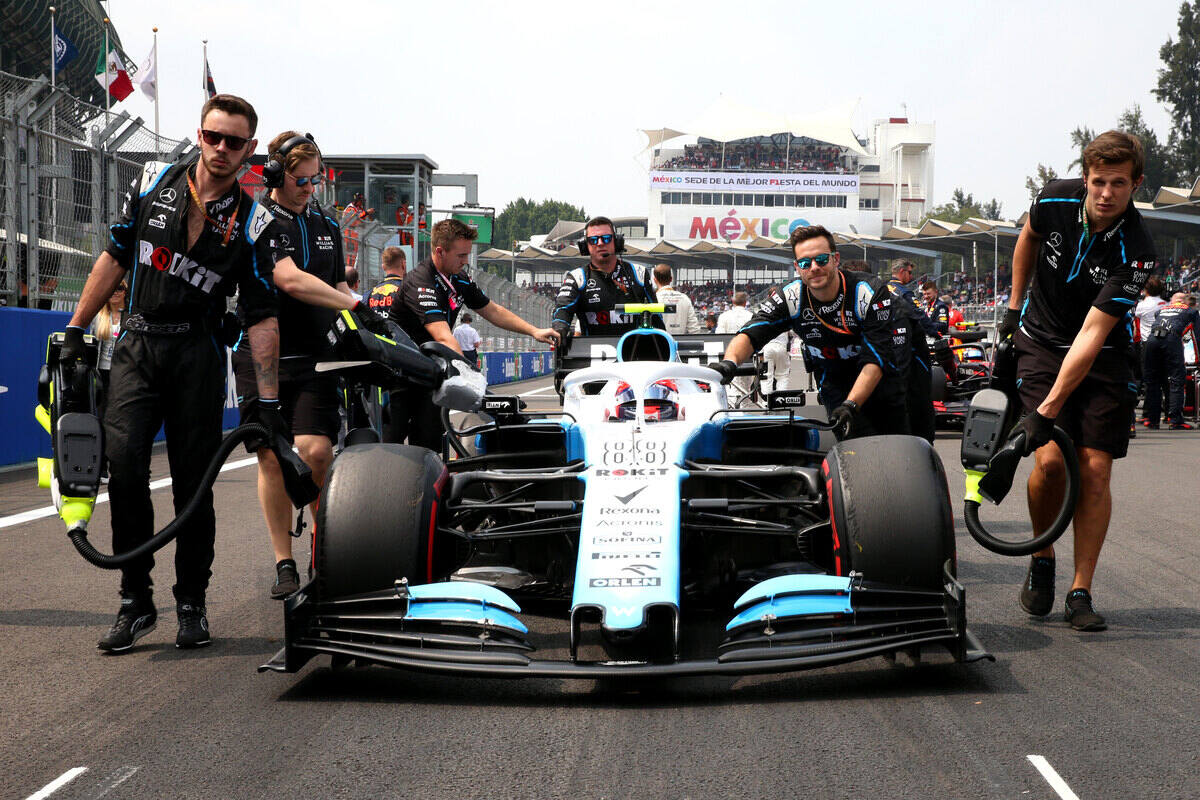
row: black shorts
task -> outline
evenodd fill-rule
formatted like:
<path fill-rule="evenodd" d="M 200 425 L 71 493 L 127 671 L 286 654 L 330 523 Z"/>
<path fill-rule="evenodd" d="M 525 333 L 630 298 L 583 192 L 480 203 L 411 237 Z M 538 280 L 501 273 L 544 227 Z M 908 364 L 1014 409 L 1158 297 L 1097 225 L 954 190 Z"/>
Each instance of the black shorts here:
<path fill-rule="evenodd" d="M 280 402 L 282 416 L 289 425 L 292 435 L 321 435 L 336 443 L 340 427 L 338 386 L 335 377 L 316 373 L 311 359 L 281 359 L 279 370 Z M 252 359 L 245 351 L 232 353 L 238 406 L 243 424 L 253 403 L 258 397 L 258 389 Z"/>
<path fill-rule="evenodd" d="M 1136 399 L 1136 386 L 1133 382 L 1128 355 L 1122 351 L 1103 350 L 1084 379 L 1067 400 L 1055 423 L 1069 434 L 1076 447 L 1087 447 L 1109 453 L 1117 460 L 1127 454 L 1132 414 Z M 1018 385 L 1024 411 L 1032 412 L 1045 400 L 1059 373 L 1066 351 L 1047 348 L 1036 343 L 1022 331 L 1013 336 L 1016 344 Z"/>

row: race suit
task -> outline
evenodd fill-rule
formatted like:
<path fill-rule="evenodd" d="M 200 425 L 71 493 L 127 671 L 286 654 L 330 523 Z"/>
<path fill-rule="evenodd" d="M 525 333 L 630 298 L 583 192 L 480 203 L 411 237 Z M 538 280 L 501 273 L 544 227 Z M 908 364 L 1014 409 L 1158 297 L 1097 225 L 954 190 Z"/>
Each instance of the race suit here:
<path fill-rule="evenodd" d="M 326 335 L 337 316 L 336 310 L 306 303 L 280 291 L 278 312 L 280 344 L 279 381 L 281 412 L 293 434 L 320 435 L 336 441 L 339 428 L 337 382 L 331 375 L 316 373 L 316 361 L 330 350 Z M 290 257 L 297 267 L 333 287 L 345 281 L 345 262 L 339 225 L 315 203 L 308 205 L 298 214 L 278 204 L 267 195 L 260 201 L 275 219 L 257 242 L 258 260 L 273 263 Z M 243 336 L 233 349 L 238 404 L 245 422 L 258 397 L 253 360 L 247 338 Z"/>
<path fill-rule="evenodd" d="M 613 311 L 614 305 L 632 303 L 655 303 L 657 299 L 649 269 L 643 267 L 637 268 L 628 262 L 621 260 L 611 276 L 589 265 L 571 270 L 566 274 L 556 298 L 552 327 L 562 335 L 572 331 L 572 318 L 578 319 L 582 336 L 618 336 L 639 326 L 641 315 Z M 660 314 L 655 316 L 655 327 L 664 328 Z"/>
<path fill-rule="evenodd" d="M 898 346 L 907 343 L 908 317 L 894 318 L 894 296 L 881 280 L 870 274 L 841 270 L 838 295 L 829 302 L 815 300 L 799 278 L 782 287 L 772 286 L 755 313 L 739 332 L 747 335 L 756 351 L 778 335 L 790 329 L 802 339 L 805 367 L 818 379 L 821 401 L 829 412 L 846 400 L 860 372 L 866 365 L 874 364 L 884 372 L 881 380 L 861 409 L 851 433 L 851 437 L 910 432 L 906 411 L 904 376 L 896 367 L 894 354 Z"/>
<path fill-rule="evenodd" d="M 1152 241 L 1133 202 L 1105 231 L 1092 231 L 1085 226 L 1083 205 L 1087 187 L 1081 178 L 1048 182 L 1032 205 L 1027 225 L 1041 240 L 1036 257 L 1032 284 L 1021 313 L 1019 332 L 1013 336 L 1018 355 L 1018 376 L 1025 411 L 1035 410 L 1047 396 L 1066 354 L 1092 308 L 1121 320 L 1110 331 L 1091 369 L 1059 414 L 1058 424 L 1070 433 L 1076 445 L 1101 450 L 1121 459 L 1127 451 L 1136 385 L 1132 381 L 1129 355 L 1132 332 L 1130 313 L 1153 269 L 1156 257 Z"/>
<path fill-rule="evenodd" d="M 448 277 L 439 272 L 431 260 L 427 259 L 408 272 L 402 283 L 399 300 L 391 305 L 389 315 L 409 336 L 418 345 L 434 340 L 424 325 L 444 321 L 452 330 L 463 306 L 476 310 L 486 307 L 491 301 L 465 272 Z M 440 451 L 443 431 L 439 410 L 433 403 L 428 390 L 413 387 L 393 391 L 390 395 L 390 424 L 384 441 L 400 443 L 407 439 L 409 444 Z"/>
<path fill-rule="evenodd" d="M 255 243 L 272 221 L 271 213 L 251 199 L 236 182 L 224 196 L 205 205 L 206 218 L 197 241 L 188 248 L 188 210 L 194 201 L 187 177 L 195 173 L 195 160 L 172 164 L 148 162 L 123 197 L 119 220 L 111 226 L 107 251 L 127 273 L 129 288 L 121 335 L 114 349 L 105 422 L 106 448 L 109 460 L 114 552 L 122 554 L 149 539 L 155 526 L 149 484 L 151 446 L 159 428 L 165 426 L 175 512 L 180 513 L 199 489 L 203 473 L 220 444 L 226 356 L 214 335 L 229 296 L 238 290 L 247 327 L 277 315 L 277 301 L 270 274 L 274 262 L 257 257 Z M 199 510 L 180 530 L 176 542 L 176 600 L 203 606 L 214 552 L 215 520 L 211 490 L 205 489 Z M 122 568 L 121 590 L 125 597 L 149 593 L 153 556 L 147 555 Z"/>
<path fill-rule="evenodd" d="M 1162 306 L 1156 313 L 1153 324 L 1145 338 L 1145 359 L 1144 374 L 1147 386 L 1145 407 L 1146 417 L 1151 425 L 1158 425 L 1161 414 L 1161 402 L 1164 380 L 1168 388 L 1167 420 L 1173 424 L 1182 424 L 1186 376 L 1186 369 L 1182 338 L 1190 329 L 1194 337 L 1200 328 L 1200 315 L 1195 308 L 1183 303 L 1173 303 Z"/>

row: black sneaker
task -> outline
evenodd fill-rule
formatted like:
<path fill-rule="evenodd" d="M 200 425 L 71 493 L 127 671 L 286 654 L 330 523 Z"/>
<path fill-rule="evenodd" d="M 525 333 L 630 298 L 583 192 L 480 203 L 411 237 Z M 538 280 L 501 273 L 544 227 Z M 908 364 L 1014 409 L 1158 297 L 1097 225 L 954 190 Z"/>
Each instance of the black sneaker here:
<path fill-rule="evenodd" d="M 179 626 L 176 642 L 176 648 L 194 648 L 209 645 L 211 642 L 205 606 L 182 602 L 178 602 L 177 611 Z"/>
<path fill-rule="evenodd" d="M 270 592 L 272 598 L 281 600 L 299 590 L 299 578 L 295 562 L 291 559 L 283 559 L 276 564 L 277 575 Z"/>
<path fill-rule="evenodd" d="M 1055 558 L 1032 557 L 1025 582 L 1019 596 L 1020 605 L 1031 616 L 1045 616 L 1052 610 L 1054 598 Z"/>
<path fill-rule="evenodd" d="M 131 649 L 136 640 L 154 630 L 157 618 L 157 614 L 151 598 L 147 596 L 128 596 L 122 598 L 121 606 L 116 619 L 109 631 L 97 644 L 99 650 L 110 653 L 121 653 Z"/>
<path fill-rule="evenodd" d="M 1102 631 L 1106 629 L 1107 625 L 1104 617 L 1095 611 L 1092 604 L 1092 599 L 1088 590 L 1084 589 L 1075 589 L 1067 594 L 1065 605 L 1065 621 L 1069 623 L 1073 629 L 1080 631 Z"/>

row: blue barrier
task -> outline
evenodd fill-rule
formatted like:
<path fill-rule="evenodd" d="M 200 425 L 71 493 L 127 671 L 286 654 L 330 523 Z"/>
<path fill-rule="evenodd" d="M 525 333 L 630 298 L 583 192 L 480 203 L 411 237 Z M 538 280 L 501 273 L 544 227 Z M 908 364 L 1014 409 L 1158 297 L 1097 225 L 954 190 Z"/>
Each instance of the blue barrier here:
<path fill-rule="evenodd" d="M 552 352 L 546 351 L 521 353 L 503 352 L 483 353 L 480 357 L 482 369 L 489 385 L 496 385 L 546 375 L 552 370 Z"/>
<path fill-rule="evenodd" d="M 0 307 L 0 342 L 4 342 L 5 354 L 0 361 L 0 418 L 7 426 L 4 436 L 0 438 L 0 467 L 31 462 L 40 456 L 48 458 L 51 454 L 50 438 L 34 419 L 33 413 L 37 400 L 37 378 L 45 358 L 46 340 L 51 332 L 63 330 L 71 315 L 67 312 Z M 238 425 L 239 413 L 228 392 L 222 427 L 228 429 Z M 155 440 L 161 440 L 164 433 L 160 430 Z"/>

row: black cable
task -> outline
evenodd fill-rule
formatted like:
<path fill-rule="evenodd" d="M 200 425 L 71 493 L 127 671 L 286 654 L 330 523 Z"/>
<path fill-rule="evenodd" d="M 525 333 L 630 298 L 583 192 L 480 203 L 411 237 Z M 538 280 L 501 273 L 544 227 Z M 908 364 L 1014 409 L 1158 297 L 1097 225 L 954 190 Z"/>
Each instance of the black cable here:
<path fill-rule="evenodd" d="M 117 569 L 136 559 L 157 551 L 174 539 L 182 527 L 200 507 L 205 494 L 215 482 L 221 467 L 237 445 L 251 438 L 269 438 L 270 432 L 262 425 L 253 423 L 240 426 L 226 435 L 208 466 L 199 487 L 182 512 L 150 539 L 133 549 L 117 555 L 110 555 L 99 552 L 87 539 L 86 529 L 80 528 L 68 530 L 68 536 L 78 551 L 90 563 L 103 569 Z"/>

